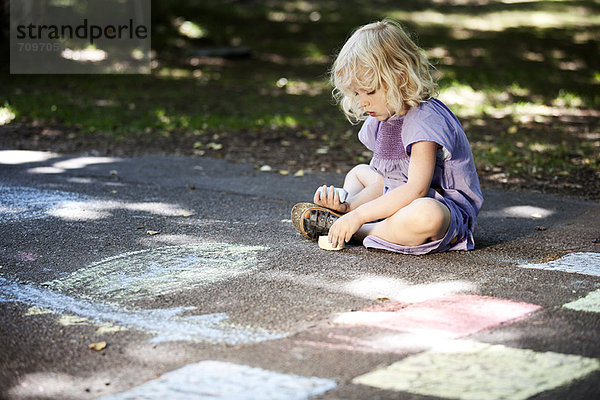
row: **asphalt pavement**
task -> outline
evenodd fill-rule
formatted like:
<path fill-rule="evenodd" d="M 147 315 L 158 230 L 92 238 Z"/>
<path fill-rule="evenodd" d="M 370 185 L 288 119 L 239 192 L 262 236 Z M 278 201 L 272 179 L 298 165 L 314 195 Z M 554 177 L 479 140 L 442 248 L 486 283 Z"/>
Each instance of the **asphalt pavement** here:
<path fill-rule="evenodd" d="M 413 256 L 370 250 L 353 243 L 340 252 L 326 252 L 294 231 L 289 212 L 296 202 L 310 200 L 317 185 L 342 183 L 342 174 L 283 175 L 217 159 L 157 156 L 121 158 L 0 150 L 0 399 L 396 399 L 600 399 L 600 204 L 542 194 L 486 190 L 473 251 Z"/>

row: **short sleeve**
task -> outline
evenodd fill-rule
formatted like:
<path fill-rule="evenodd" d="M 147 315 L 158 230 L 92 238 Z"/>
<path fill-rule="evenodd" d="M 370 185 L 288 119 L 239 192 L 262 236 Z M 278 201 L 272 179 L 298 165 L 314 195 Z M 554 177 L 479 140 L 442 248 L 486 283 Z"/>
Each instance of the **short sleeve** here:
<path fill-rule="evenodd" d="M 454 148 L 456 143 L 457 129 L 455 119 L 451 113 L 440 102 L 439 104 L 432 99 L 426 102 L 417 107 L 412 109 L 406 116 L 402 133 L 404 145 L 407 153 L 410 154 L 412 144 L 421 141 L 432 141 L 442 146 L 446 158 L 451 158 L 454 153 Z"/>
<path fill-rule="evenodd" d="M 364 122 L 360 130 L 358 135 L 360 142 L 364 144 L 370 151 L 374 151 L 375 147 L 377 134 L 377 130 L 379 125 L 379 121 L 373 117 L 368 117 Z"/>

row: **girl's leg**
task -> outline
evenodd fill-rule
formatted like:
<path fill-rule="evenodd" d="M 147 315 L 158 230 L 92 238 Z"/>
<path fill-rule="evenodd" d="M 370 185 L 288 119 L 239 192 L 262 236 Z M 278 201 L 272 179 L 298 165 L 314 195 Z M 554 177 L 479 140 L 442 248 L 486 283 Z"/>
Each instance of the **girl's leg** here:
<path fill-rule="evenodd" d="M 377 198 L 383 194 L 383 188 L 384 186 L 383 177 L 370 167 L 369 165 L 361 164 L 353 168 L 346 176 L 343 187 L 348 193 L 347 203 L 351 206 L 348 211 L 352 211 L 361 205 Z"/>
<path fill-rule="evenodd" d="M 354 236 L 354 238 L 361 241 L 368 235 L 373 235 L 392 243 L 407 246 L 415 246 L 423 244 L 429 241 L 434 241 L 443 238 L 450 224 L 451 214 L 447 206 L 440 202 L 432 198 L 419 198 L 400 210 L 390 217 L 380 222 L 367 224 L 363 225 Z"/>

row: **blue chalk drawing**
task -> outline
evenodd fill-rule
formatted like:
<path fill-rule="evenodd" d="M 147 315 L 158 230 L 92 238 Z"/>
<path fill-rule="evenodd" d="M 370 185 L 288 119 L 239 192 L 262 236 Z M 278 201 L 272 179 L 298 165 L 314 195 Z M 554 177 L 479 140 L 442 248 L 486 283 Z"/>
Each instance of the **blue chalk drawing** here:
<path fill-rule="evenodd" d="M 265 247 L 238 245 L 223 243 L 206 243 L 195 245 L 170 246 L 124 253 L 92 264 L 64 278 L 44 283 L 46 287 L 61 293 L 76 293 L 79 298 L 125 305 L 135 301 L 205 286 L 240 276 L 256 270 L 261 265 L 259 254 L 269 249 Z"/>
<path fill-rule="evenodd" d="M 169 372 L 154 380 L 148 382 L 122 393 L 103 397 L 99 400 L 151 400 L 158 399 L 181 400 L 201 399 L 220 400 L 305 400 L 329 391 L 337 386 L 335 380 L 312 377 L 305 377 L 287 374 L 225 362 L 215 361 L 205 361 L 188 365 L 177 370 Z"/>
<path fill-rule="evenodd" d="M 600 276 L 600 253 L 590 252 L 573 252 L 575 253 L 570 253 L 558 259 L 544 263 L 534 264 L 530 263 L 518 265 L 522 268 L 539 269 L 550 271 L 558 271 L 596 276 Z"/>
<path fill-rule="evenodd" d="M 192 316 L 182 316 L 196 307 L 177 307 L 165 309 L 156 309 L 136 310 L 79 299 L 45 289 L 41 289 L 32 285 L 19 283 L 0 277 L 0 302 L 17 302 L 48 309 L 58 313 L 64 313 L 77 315 L 98 323 L 110 323 L 140 330 L 155 335 L 149 342 L 155 343 L 180 340 L 198 342 L 223 343 L 233 345 L 252 343 L 282 338 L 285 334 L 273 333 L 263 329 L 258 329 L 235 327 L 224 322 L 229 317 L 224 313 L 220 313 Z"/>

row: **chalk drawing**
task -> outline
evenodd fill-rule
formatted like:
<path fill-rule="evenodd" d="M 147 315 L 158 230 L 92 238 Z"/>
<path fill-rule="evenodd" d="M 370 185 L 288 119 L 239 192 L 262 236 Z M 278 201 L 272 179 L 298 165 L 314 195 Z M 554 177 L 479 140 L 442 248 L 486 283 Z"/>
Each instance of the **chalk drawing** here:
<path fill-rule="evenodd" d="M 563 307 L 574 310 L 578 311 L 593 312 L 600 313 L 600 289 L 595 291 L 591 292 L 586 296 L 574 301 L 563 305 Z"/>
<path fill-rule="evenodd" d="M 401 391 L 424 395 L 455 399 L 478 400 L 523 400 L 542 392 L 562 386 L 600 369 L 600 362 L 595 359 L 550 352 L 538 352 L 470 341 L 454 341 L 452 345 L 446 344 L 442 347 L 408 357 L 387 367 L 373 371 L 356 378 L 351 382 L 388 390 Z"/>
<path fill-rule="evenodd" d="M 298 285 L 322 289 L 336 293 L 341 293 L 372 300 L 382 296 L 392 300 L 407 303 L 415 303 L 446 296 L 451 294 L 475 290 L 476 286 L 469 281 L 459 280 L 446 281 L 423 284 L 411 284 L 405 281 L 389 277 L 377 275 L 360 275 L 351 281 L 345 280 L 331 280 L 321 276 L 309 275 L 298 275 L 278 270 L 276 274 L 262 273 L 263 278 L 278 281 L 288 281 Z"/>
<path fill-rule="evenodd" d="M 551 271 L 559 271 L 571 273 L 576 273 L 595 276 L 600 276 L 600 253 L 590 252 L 574 252 L 566 255 L 556 260 L 545 263 L 534 264 L 530 263 L 518 265 L 522 268 L 526 268 L 539 269 Z"/>
<path fill-rule="evenodd" d="M 215 361 L 205 361 L 188 365 L 177 370 L 169 372 L 156 379 L 122 393 L 103 397 L 99 400 L 141 400 L 160 399 L 179 400 L 200 399 L 223 400 L 253 400 L 257 399 L 272 400 L 304 400 L 324 393 L 336 387 L 336 382 L 330 379 L 292 375 L 232 363 Z"/>
<path fill-rule="evenodd" d="M 133 328 L 155 335 L 150 341 L 154 343 L 181 340 L 199 342 L 224 343 L 234 345 L 258 342 L 284 337 L 283 334 L 272 333 L 267 330 L 235 327 L 226 323 L 228 316 L 224 313 L 184 316 L 182 314 L 193 311 L 196 307 L 177 307 L 165 309 L 153 309 L 137 310 L 124 308 L 113 305 L 79 299 L 45 289 L 41 289 L 31 285 L 17 283 L 0 277 L 0 302 L 19 302 L 28 305 L 51 310 L 55 312 L 80 316 L 100 324 L 104 323 Z"/>
<path fill-rule="evenodd" d="M 77 293 L 78 297 L 99 301 L 121 304 L 137 300 L 200 287 L 233 278 L 260 268 L 259 254 L 269 248 L 258 246 L 248 246 L 223 243 L 206 243 L 208 244 L 181 246 L 171 246 L 125 253 L 120 255 L 108 258 L 75 272 L 67 278 L 47 282 L 42 285 L 54 290 L 65 293 Z"/>
<path fill-rule="evenodd" d="M 15 255 L 15 258 L 19 260 L 19 261 L 30 262 L 37 260 L 38 256 L 37 255 L 30 252 L 21 251 L 17 251 Z"/>
<path fill-rule="evenodd" d="M 431 348 L 433 344 L 439 344 L 443 339 L 426 335 L 421 335 L 406 333 L 393 333 L 387 332 L 363 337 L 357 337 L 344 334 L 329 333 L 321 337 L 317 337 L 313 340 L 293 340 L 293 343 L 298 345 L 319 348 L 336 351 L 349 351 L 367 353 L 382 353 L 405 354 L 412 352 L 417 352 L 427 350 Z"/>
<path fill-rule="evenodd" d="M 13 222 L 31 219 L 40 219 L 49 217 L 48 212 L 59 204 L 66 202 L 78 202 L 92 200 L 88 196 L 55 190 L 41 190 L 33 188 L 23 187 L 0 186 L 0 222 Z"/>
<path fill-rule="evenodd" d="M 406 304 L 394 302 L 379 305 L 363 311 L 343 313 L 335 318 L 334 322 L 338 324 L 356 326 L 369 326 L 439 338 L 455 338 L 475 333 L 485 329 L 489 329 L 511 320 L 524 316 L 542 307 L 526 303 L 475 295 L 457 294 L 442 298 L 429 300 L 421 303 Z"/>

